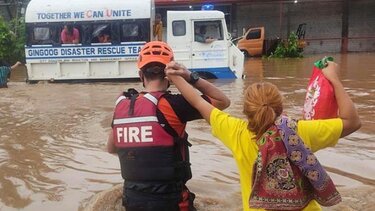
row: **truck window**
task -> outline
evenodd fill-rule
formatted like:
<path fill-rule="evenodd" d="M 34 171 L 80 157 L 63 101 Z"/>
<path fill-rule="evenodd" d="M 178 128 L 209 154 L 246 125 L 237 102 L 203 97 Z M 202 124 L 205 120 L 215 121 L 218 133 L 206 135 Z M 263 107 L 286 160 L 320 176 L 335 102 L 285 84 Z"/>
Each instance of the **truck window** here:
<path fill-rule="evenodd" d="M 50 37 L 50 29 L 47 27 L 36 27 L 36 29 L 35 27 L 33 31 L 34 33 L 34 40 L 37 41 L 44 41 L 49 39 Z"/>
<path fill-rule="evenodd" d="M 172 26 L 173 36 L 182 36 L 186 35 L 186 22 L 184 20 L 180 20 L 178 21 L 174 21 L 172 22 Z"/>
<path fill-rule="evenodd" d="M 81 29 L 71 23 L 65 23 L 64 25 L 63 23 L 60 33 L 60 38 L 61 44 L 77 44 L 81 42 Z"/>
<path fill-rule="evenodd" d="M 195 38 L 193 38 L 197 41 L 200 37 L 203 37 L 204 39 L 211 38 L 209 39 L 223 40 L 224 36 L 223 35 L 222 23 L 221 20 L 216 20 L 218 21 L 195 21 L 194 24 L 194 28 Z"/>
<path fill-rule="evenodd" d="M 259 29 L 254 29 L 250 31 L 249 32 L 246 37 L 247 40 L 252 39 L 260 39 L 261 37 L 261 30 Z"/>
<path fill-rule="evenodd" d="M 93 26 L 92 39 L 91 43 L 111 43 L 111 38 L 112 40 L 111 33 L 111 28 L 110 24 L 99 24 Z"/>
<path fill-rule="evenodd" d="M 138 41 L 140 41 L 140 28 L 138 24 L 134 23 L 126 23 L 122 25 L 121 30 L 121 42 Z"/>
<path fill-rule="evenodd" d="M 53 44 L 58 44 L 59 42 L 59 40 L 57 34 L 57 28 L 53 26 L 34 26 L 36 27 L 31 27 L 29 31 L 31 32 L 32 36 L 29 37 L 32 38 L 28 40 L 29 44 L 34 45 Z"/>
<path fill-rule="evenodd" d="M 82 24 L 81 27 L 81 32 L 83 33 L 80 33 L 81 35 L 82 44 L 87 45 L 89 45 L 91 43 L 92 37 L 92 26 L 89 24 Z"/>
<path fill-rule="evenodd" d="M 128 42 L 145 41 L 149 41 L 150 37 L 150 28 L 149 21 L 147 20 L 134 20 L 130 21 L 126 21 L 121 23 L 119 27 L 120 31 L 120 41 L 123 42 Z"/>

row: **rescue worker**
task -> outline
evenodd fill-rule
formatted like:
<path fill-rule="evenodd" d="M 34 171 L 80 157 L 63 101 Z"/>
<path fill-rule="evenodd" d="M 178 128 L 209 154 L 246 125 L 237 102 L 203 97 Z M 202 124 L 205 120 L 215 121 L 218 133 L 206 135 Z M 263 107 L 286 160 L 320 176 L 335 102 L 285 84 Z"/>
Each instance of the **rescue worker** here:
<path fill-rule="evenodd" d="M 203 79 L 195 72 L 191 72 L 182 65 L 173 62 L 173 51 L 165 42 L 153 41 L 146 44 L 140 51 L 138 61 L 139 75 L 145 89 L 139 93 L 133 89 L 123 93 L 116 102 L 111 131 L 108 138 L 107 147 L 108 152 L 118 154 L 120 162 L 122 176 L 124 180 L 123 197 L 123 205 L 127 211 L 163 210 L 172 211 L 182 210 L 186 211 L 195 210 L 193 203 L 195 195 L 188 190 L 185 184 L 192 177 L 189 160 L 188 141 L 185 129 L 187 122 L 202 118 L 198 111 L 189 104 L 181 94 L 172 94 L 167 91 L 169 83 L 164 71 L 167 63 L 173 63 L 184 71 L 183 78 L 202 93 L 202 98 L 214 106 L 225 110 L 230 104 L 230 100 L 217 88 L 209 82 Z"/>

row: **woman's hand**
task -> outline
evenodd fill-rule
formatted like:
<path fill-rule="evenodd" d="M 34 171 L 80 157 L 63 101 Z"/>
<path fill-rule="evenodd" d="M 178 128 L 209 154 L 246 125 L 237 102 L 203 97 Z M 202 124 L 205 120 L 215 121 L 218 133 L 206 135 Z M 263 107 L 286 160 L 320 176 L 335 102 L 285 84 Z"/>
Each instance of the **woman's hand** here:
<path fill-rule="evenodd" d="M 191 73 L 185 66 L 174 61 L 171 62 L 167 64 L 165 69 L 165 73 L 167 77 L 174 76 L 179 76 L 183 77 L 186 81 L 189 81 L 190 79 L 190 75 Z"/>
<path fill-rule="evenodd" d="M 353 102 L 344 88 L 339 78 L 337 73 L 339 69 L 339 67 L 336 63 L 328 61 L 328 66 L 322 69 L 324 75 L 331 83 L 334 89 L 335 97 L 337 101 L 339 112 L 339 116 L 343 122 L 343 130 L 340 137 L 344 137 L 352 133 L 357 130 L 361 127 L 361 122 L 359 118 L 358 114 Z"/>
<path fill-rule="evenodd" d="M 335 83 L 335 82 L 339 81 L 338 72 L 339 68 L 338 64 L 334 62 L 329 61 L 326 63 L 328 63 L 327 67 L 323 68 L 322 70 L 323 74 L 331 83 Z"/>

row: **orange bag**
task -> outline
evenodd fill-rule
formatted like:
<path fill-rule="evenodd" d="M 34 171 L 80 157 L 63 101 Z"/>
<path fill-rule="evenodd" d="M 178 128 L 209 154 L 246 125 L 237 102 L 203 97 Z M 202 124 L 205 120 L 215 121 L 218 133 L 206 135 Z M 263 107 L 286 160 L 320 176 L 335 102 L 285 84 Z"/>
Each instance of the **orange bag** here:
<path fill-rule="evenodd" d="M 334 92 L 333 86 L 331 84 L 329 80 L 325 78 L 321 70 L 327 66 L 327 61 L 333 61 L 333 57 L 324 57 L 323 59 L 316 62 L 314 64 L 313 72 L 307 87 L 307 91 L 303 111 L 303 115 L 305 120 L 318 119 L 324 119 L 335 118 L 337 117 L 338 107 Z"/>

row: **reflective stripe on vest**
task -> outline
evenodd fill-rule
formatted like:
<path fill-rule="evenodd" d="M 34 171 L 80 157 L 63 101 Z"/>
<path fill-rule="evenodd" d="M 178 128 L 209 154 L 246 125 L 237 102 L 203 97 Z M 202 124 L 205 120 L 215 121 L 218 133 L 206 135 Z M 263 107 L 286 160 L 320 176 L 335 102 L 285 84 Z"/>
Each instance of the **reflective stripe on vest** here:
<path fill-rule="evenodd" d="M 129 123 L 133 123 L 150 122 L 158 122 L 158 120 L 156 116 L 149 116 L 145 117 L 141 117 L 129 118 L 118 119 L 114 119 L 114 120 L 113 124 L 116 125 Z"/>
<path fill-rule="evenodd" d="M 115 105 L 117 106 L 119 102 L 123 101 L 121 100 L 127 99 L 125 96 L 121 95 L 116 101 Z"/>

